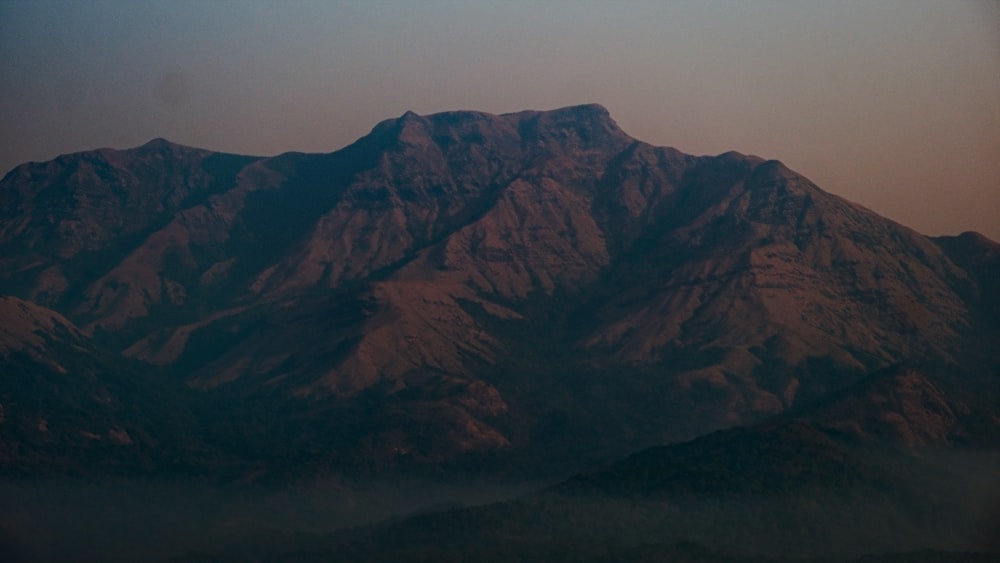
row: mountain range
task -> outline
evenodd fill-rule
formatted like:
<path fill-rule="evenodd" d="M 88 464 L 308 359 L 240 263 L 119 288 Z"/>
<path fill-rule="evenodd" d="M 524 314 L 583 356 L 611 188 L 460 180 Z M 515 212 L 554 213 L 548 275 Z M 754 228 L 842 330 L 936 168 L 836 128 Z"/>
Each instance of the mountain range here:
<path fill-rule="evenodd" d="M 698 157 L 633 139 L 598 104 L 500 115 L 465 111 L 387 119 L 349 147 L 327 154 L 285 153 L 271 158 L 226 154 L 155 140 L 131 150 L 92 150 L 16 167 L 0 183 L 0 475 L 198 475 L 243 483 L 395 475 L 475 475 L 546 478 L 585 471 L 646 448 L 690 440 L 713 432 L 782 419 L 863 443 L 911 448 L 1000 448 L 1000 245 L 976 233 L 930 238 L 825 191 L 778 161 L 735 153 Z"/>

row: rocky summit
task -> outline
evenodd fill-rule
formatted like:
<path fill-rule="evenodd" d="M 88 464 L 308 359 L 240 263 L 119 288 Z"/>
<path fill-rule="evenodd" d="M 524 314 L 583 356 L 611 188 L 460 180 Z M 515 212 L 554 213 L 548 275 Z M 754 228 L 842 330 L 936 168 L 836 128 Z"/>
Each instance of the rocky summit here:
<path fill-rule="evenodd" d="M 8 473 L 107 471 L 196 471 L 258 480 L 267 476 L 445 470 L 539 474 L 581 469 L 639 449 L 797 412 L 871 440 L 900 440 L 908 444 L 1000 443 L 997 279 L 1000 245 L 974 233 L 932 239 L 827 192 L 777 161 L 734 153 L 698 157 L 633 139 L 597 104 L 503 115 L 455 112 L 388 119 L 350 146 L 328 154 L 287 153 L 267 158 L 215 153 L 157 139 L 135 149 L 89 151 L 16 167 L 0 183 L 0 471 Z"/>

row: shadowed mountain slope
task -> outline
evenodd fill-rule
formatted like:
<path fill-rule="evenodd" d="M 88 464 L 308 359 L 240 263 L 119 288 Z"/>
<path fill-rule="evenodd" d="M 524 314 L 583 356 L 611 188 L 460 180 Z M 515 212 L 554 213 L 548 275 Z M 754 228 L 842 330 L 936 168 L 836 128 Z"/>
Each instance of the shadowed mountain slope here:
<path fill-rule="evenodd" d="M 219 459 L 192 430 L 198 429 L 184 389 L 138 363 L 104 351 L 64 317 L 40 306 L 9 297 L 0 297 L 0 361 L 3 365 L 0 386 L 0 465 L 5 475 L 27 477 L 80 475 L 98 469 L 106 474 L 161 473 L 191 470 L 194 464 L 204 467 L 209 460 L 219 466 Z"/>

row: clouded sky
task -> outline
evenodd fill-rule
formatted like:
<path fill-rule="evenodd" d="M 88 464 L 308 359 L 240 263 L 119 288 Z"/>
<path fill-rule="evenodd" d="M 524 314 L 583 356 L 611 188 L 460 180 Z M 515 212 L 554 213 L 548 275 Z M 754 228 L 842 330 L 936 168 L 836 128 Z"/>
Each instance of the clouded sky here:
<path fill-rule="evenodd" d="M 697 154 L 717 154 L 731 149 L 781 160 L 823 187 L 927 234 L 953 234 L 972 228 L 1000 241 L 1000 2 L 989 0 L 766 1 L 414 0 L 410 1 L 176 0 L 82 1 L 0 0 L 0 174 L 20 163 L 98 147 L 128 148 L 156 137 L 216 150 L 264 155 L 287 151 L 328 152 L 345 146 L 382 120 L 411 110 L 424 114 L 463 108 L 498 113 L 597 102 L 605 105 L 625 132 L 645 141 Z"/>

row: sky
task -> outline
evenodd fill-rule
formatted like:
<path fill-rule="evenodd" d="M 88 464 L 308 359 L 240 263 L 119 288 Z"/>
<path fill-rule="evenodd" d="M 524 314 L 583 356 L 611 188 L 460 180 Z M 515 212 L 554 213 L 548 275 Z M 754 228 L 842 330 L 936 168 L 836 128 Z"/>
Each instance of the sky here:
<path fill-rule="evenodd" d="M 741 1 L 447 0 L 267 1 L 245 0 L 0 0 L 0 175 L 20 163 L 101 147 L 129 148 L 159 136 L 186 145 L 242 154 L 273 155 L 288 151 L 331 152 L 366 134 L 376 123 L 411 110 L 421 114 L 463 109 L 500 113 L 600 102 L 626 132 L 640 140 L 694 154 L 717 154 L 731 150 L 780 160 L 823 188 L 931 236 L 976 230 L 1000 242 L 1000 3 L 996 0 L 745 0 Z"/>

